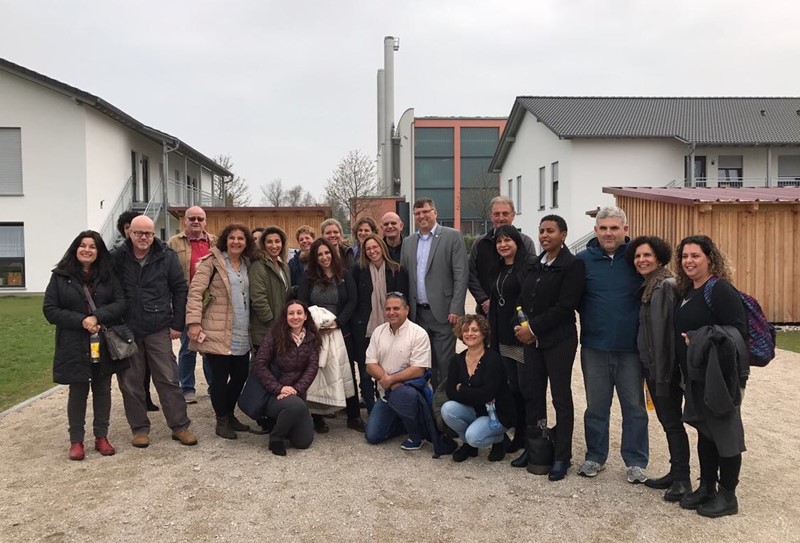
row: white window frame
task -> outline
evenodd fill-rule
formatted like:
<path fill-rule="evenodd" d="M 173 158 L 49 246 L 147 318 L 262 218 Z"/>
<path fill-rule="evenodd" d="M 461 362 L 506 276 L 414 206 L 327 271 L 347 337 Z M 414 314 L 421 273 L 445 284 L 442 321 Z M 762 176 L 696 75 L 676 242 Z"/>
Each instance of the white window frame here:
<path fill-rule="evenodd" d="M 522 200 L 522 176 L 518 175 L 516 179 L 517 197 L 515 203 L 515 214 L 522 214 L 523 209 Z"/>
<path fill-rule="evenodd" d="M 544 210 L 546 207 L 546 166 L 539 167 L 539 210 Z"/>

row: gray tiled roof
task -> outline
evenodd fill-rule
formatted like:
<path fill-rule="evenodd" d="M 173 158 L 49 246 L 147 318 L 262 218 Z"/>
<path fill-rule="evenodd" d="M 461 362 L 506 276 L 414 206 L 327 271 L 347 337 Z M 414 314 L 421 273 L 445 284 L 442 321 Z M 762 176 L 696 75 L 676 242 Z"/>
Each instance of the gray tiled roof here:
<path fill-rule="evenodd" d="M 608 137 L 618 138 L 639 137 L 658 137 L 677 138 L 686 142 L 701 144 L 800 144 L 800 98 L 737 97 L 711 98 L 583 97 L 544 97 L 522 96 L 516 100 L 561 138 L 585 138 Z"/>

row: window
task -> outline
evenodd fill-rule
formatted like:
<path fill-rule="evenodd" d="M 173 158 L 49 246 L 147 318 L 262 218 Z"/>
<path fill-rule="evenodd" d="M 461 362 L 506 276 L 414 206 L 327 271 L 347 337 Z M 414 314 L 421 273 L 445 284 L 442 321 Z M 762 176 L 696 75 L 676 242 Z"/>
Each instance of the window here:
<path fill-rule="evenodd" d="M 21 128 L 0 128 L 0 195 L 23 195 L 22 175 Z"/>
<path fill-rule="evenodd" d="M 718 158 L 718 186 L 722 186 L 739 187 L 743 186 L 743 172 L 742 161 L 743 157 L 740 155 L 729 155 L 731 156 L 720 155 Z"/>
<path fill-rule="evenodd" d="M 515 206 L 515 210 L 517 214 L 522 214 L 522 197 L 521 199 L 522 191 L 522 176 L 517 176 L 517 188 Z"/>
<path fill-rule="evenodd" d="M 508 186 L 507 197 L 513 200 L 513 179 L 508 179 L 507 184 Z"/>
<path fill-rule="evenodd" d="M 546 167 L 540 167 L 539 172 L 539 210 L 545 210 L 546 186 L 545 187 L 546 180 Z"/>
<path fill-rule="evenodd" d="M 551 166 L 551 170 L 552 200 L 552 208 L 558 208 L 558 195 L 559 175 L 558 162 L 553 162 Z"/>
<path fill-rule="evenodd" d="M 0 223 L 0 288 L 11 287 L 25 287 L 24 229 L 22 223 Z"/>
<path fill-rule="evenodd" d="M 778 155 L 778 186 L 800 186 L 800 155 Z"/>

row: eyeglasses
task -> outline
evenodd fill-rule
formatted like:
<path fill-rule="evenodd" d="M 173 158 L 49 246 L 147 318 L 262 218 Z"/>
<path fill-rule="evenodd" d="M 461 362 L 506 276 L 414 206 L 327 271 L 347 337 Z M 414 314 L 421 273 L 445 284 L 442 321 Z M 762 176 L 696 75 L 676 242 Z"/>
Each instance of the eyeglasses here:
<path fill-rule="evenodd" d="M 141 238 L 146 238 L 148 239 L 154 237 L 155 233 L 154 232 L 132 231 L 130 232 L 133 236 Z"/>
<path fill-rule="evenodd" d="M 187 215 L 186 219 L 187 221 L 192 222 L 202 222 L 206 220 L 206 218 L 204 217 L 199 217 L 193 216 L 195 217 L 188 217 Z"/>

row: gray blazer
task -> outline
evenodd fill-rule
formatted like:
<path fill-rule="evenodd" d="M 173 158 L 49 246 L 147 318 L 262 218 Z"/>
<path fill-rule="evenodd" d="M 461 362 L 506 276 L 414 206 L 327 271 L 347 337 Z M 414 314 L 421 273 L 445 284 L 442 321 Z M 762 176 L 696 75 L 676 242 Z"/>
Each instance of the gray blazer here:
<path fill-rule="evenodd" d="M 435 319 L 441 323 L 446 323 L 449 313 L 463 316 L 468 280 L 468 256 L 462 234 L 454 229 L 437 224 L 428 259 L 426 273 L 424 278 L 429 303 Z M 409 294 L 410 316 L 413 321 L 416 317 L 417 291 L 417 254 L 418 234 L 413 232 L 402 244 L 401 264 L 409 273 Z"/>

